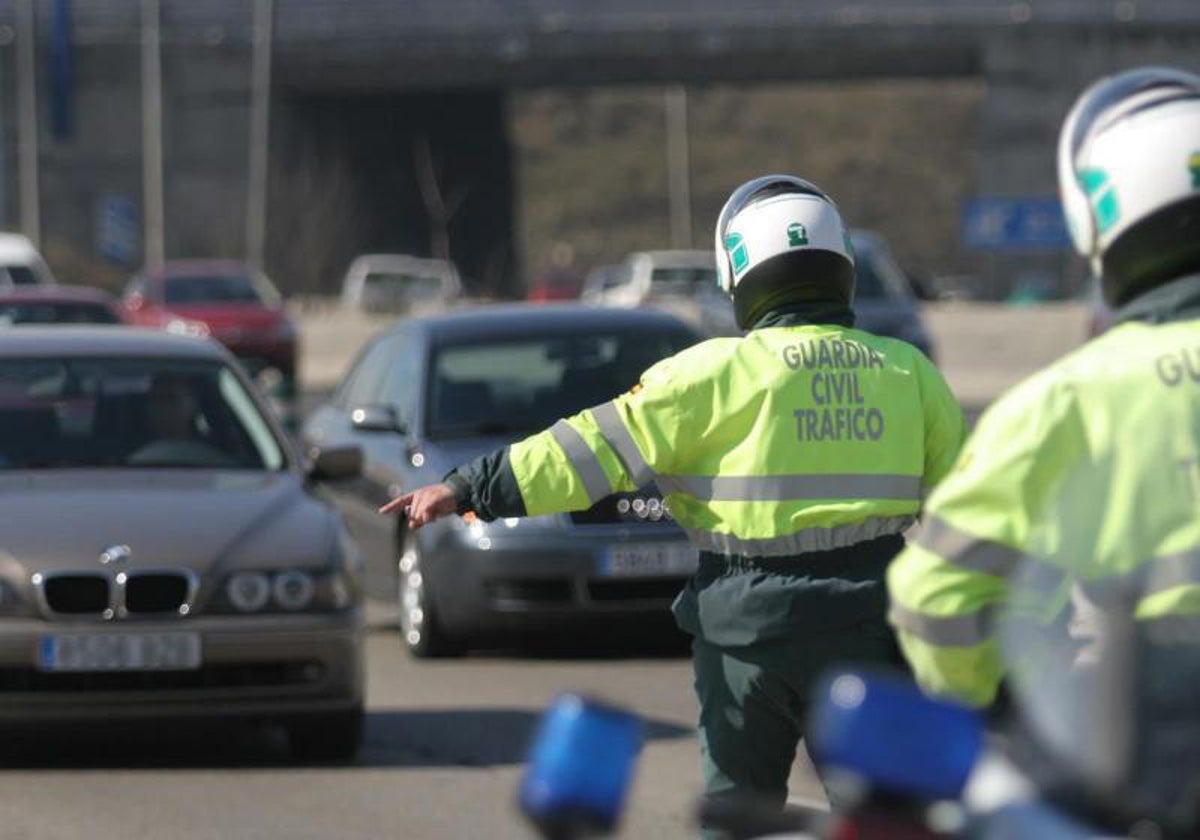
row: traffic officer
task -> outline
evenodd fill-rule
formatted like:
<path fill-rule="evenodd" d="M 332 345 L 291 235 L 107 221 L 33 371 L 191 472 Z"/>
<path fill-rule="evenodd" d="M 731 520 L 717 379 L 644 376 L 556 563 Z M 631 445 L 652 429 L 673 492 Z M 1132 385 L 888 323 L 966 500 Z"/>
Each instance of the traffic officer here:
<path fill-rule="evenodd" d="M 1200 302 L 1200 77 L 1166 68 L 1142 68 L 1101 80 L 1081 94 L 1063 125 L 1058 150 L 1059 183 L 1072 240 L 1102 279 L 1103 297 L 1116 308 L 1119 325 L 1013 389 L 984 414 L 953 472 L 929 499 L 922 533 L 889 569 L 890 617 L 919 682 L 928 690 L 983 707 L 992 701 L 1004 672 L 990 619 L 1000 603 L 1014 603 L 1017 591 L 1037 596 L 1019 604 L 1047 621 L 1076 603 L 1092 613 L 1110 606 L 1114 594 L 1132 606 L 1139 622 L 1196 613 L 1200 584 Z M 1012 591 L 1016 573 L 1029 574 Z"/>
<path fill-rule="evenodd" d="M 721 212 L 715 231 L 719 283 L 732 296 L 737 322 L 748 335 L 703 342 L 651 367 L 631 391 L 450 473 L 445 481 L 393 499 L 381 512 L 406 511 L 412 528 L 457 511 L 473 511 L 484 520 L 586 509 L 608 495 L 656 482 L 672 514 L 701 552 L 698 570 L 672 607 L 678 624 L 692 636 L 702 758 L 708 796 L 747 796 L 782 807 L 802 728 L 806 697 L 813 676 L 833 660 L 888 660 L 898 656 L 886 622 L 885 567 L 903 546 L 902 533 L 915 521 L 924 494 L 951 468 L 966 433 L 961 410 L 934 365 L 911 345 L 853 329 L 854 257 L 847 231 L 833 201 L 816 186 L 797 177 L 774 175 L 754 179 L 735 190 Z"/>

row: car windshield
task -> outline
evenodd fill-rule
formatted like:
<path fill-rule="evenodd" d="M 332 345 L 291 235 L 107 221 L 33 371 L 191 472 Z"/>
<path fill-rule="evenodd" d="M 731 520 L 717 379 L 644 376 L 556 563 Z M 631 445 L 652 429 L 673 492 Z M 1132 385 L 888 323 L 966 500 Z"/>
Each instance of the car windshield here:
<path fill-rule="evenodd" d="M 266 280 L 245 275 L 178 275 L 167 278 L 163 287 L 166 304 L 211 303 L 258 303 L 273 304 L 278 301 L 278 294 Z"/>
<path fill-rule="evenodd" d="M 886 246 L 867 242 L 857 239 L 854 243 L 856 276 L 855 295 L 856 300 L 888 301 L 904 300 L 910 297 L 909 285 L 907 280 Z"/>
<path fill-rule="evenodd" d="M 628 332 L 596 335 L 550 336 L 437 347 L 432 358 L 427 407 L 426 433 L 431 439 L 531 432 L 550 426 L 554 421 L 610 399 L 634 386 L 646 368 L 694 343 L 695 337 L 685 330 L 664 333 Z"/>
<path fill-rule="evenodd" d="M 690 266 L 656 267 L 651 274 L 651 293 L 657 295 L 670 295 L 691 296 L 706 292 L 715 291 L 719 288 L 715 264 L 711 266 Z"/>
<path fill-rule="evenodd" d="M 0 470 L 22 469 L 152 467 L 277 470 L 285 466 L 284 452 L 241 381 L 224 364 L 189 360 L 43 358 L 0 360 Z"/>
<path fill-rule="evenodd" d="M 395 271 L 375 271 L 366 275 L 363 282 L 363 296 L 369 307 L 381 309 L 403 309 L 411 305 L 443 296 L 446 292 L 447 281 L 442 277 L 431 274 L 424 274 Z"/>
<path fill-rule="evenodd" d="M 119 320 L 111 309 L 101 304 L 85 302 L 16 301 L 4 302 L 0 301 L 0 326 L 20 324 L 117 324 Z"/>

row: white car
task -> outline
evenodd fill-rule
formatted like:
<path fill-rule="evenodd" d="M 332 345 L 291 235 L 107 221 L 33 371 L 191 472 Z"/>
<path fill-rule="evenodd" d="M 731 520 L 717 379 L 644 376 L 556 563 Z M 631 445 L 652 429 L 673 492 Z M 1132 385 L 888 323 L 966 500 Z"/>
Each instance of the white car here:
<path fill-rule="evenodd" d="M 55 283 L 55 279 L 39 251 L 27 237 L 13 233 L 0 233 L 0 289 L 32 285 L 50 285 Z"/>
<path fill-rule="evenodd" d="M 344 307 L 368 313 L 410 313 L 416 311 L 425 312 L 442 308 L 461 295 L 461 284 L 457 268 L 449 261 L 394 254 L 370 254 L 357 257 L 350 265 L 344 278 L 341 293 L 341 302 Z"/>
<path fill-rule="evenodd" d="M 582 296 L 585 301 L 623 307 L 655 306 L 669 311 L 706 336 L 734 336 L 742 334 L 737 325 L 732 303 L 718 286 L 714 251 L 650 251 L 630 254 L 620 265 L 595 271 L 587 278 Z M 867 331 L 908 341 L 932 358 L 935 350 L 924 326 L 910 280 L 899 267 L 885 239 L 877 233 L 863 230 L 851 230 L 856 260 L 856 284 L 854 306 L 857 326 Z"/>
<path fill-rule="evenodd" d="M 667 310 L 707 335 L 739 335 L 731 300 L 719 289 L 714 252 L 702 250 L 664 250 L 631 253 L 620 265 L 589 275 L 581 295 L 584 301 L 622 307 L 635 307 L 651 305 Z"/>

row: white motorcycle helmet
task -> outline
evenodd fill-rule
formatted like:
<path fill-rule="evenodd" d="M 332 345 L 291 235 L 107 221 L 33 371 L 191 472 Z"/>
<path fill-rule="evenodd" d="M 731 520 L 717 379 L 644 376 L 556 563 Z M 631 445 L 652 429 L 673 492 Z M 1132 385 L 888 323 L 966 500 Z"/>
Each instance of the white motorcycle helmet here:
<path fill-rule="evenodd" d="M 738 326 L 747 330 L 768 309 L 783 304 L 807 301 L 850 305 L 853 301 L 855 275 L 853 251 L 845 226 L 832 199 L 812 183 L 790 175 L 767 175 L 747 182 L 734 191 L 720 212 L 715 232 L 718 278 L 721 289 L 732 297 Z"/>
<path fill-rule="evenodd" d="M 1090 261 L 1094 272 L 1101 277 L 1104 295 L 1110 304 L 1119 306 L 1148 290 L 1200 268 L 1200 76 L 1165 67 L 1145 67 L 1102 79 L 1087 89 L 1076 102 L 1063 125 L 1058 146 L 1058 179 L 1068 225 L 1076 250 Z"/>

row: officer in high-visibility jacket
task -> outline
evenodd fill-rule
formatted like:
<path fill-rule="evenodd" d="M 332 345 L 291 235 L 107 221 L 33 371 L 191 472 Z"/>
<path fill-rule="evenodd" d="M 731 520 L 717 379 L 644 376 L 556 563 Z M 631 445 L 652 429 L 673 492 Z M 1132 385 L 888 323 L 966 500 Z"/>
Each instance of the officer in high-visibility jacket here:
<path fill-rule="evenodd" d="M 1058 154 L 1059 183 L 1074 245 L 1101 278 L 1104 298 L 1117 309 L 1118 326 L 1013 389 L 984 414 L 954 470 L 929 499 L 922 532 L 889 569 L 890 617 L 918 681 L 928 690 L 983 707 L 992 702 L 1005 672 L 991 619 L 1005 604 L 1047 623 L 1124 604 L 1140 622 L 1200 617 L 1200 312 L 1200 77 L 1164 68 L 1142 68 L 1102 80 L 1080 95 L 1061 130 Z"/>
<path fill-rule="evenodd" d="M 966 434 L 962 412 L 935 366 L 912 345 L 853 329 L 854 258 L 845 227 L 833 201 L 816 186 L 795 177 L 779 175 L 754 179 L 731 194 L 716 227 L 717 272 L 746 336 L 705 341 L 650 368 L 631 391 L 451 473 L 445 481 L 394 499 L 382 512 L 405 511 L 413 528 L 446 514 L 471 510 L 485 519 L 586 509 L 607 495 L 656 482 L 674 517 L 700 551 L 699 569 L 672 607 L 679 625 L 692 636 L 706 789 L 710 796 L 745 796 L 782 806 L 801 733 L 809 683 L 830 661 L 893 660 L 899 655 L 885 620 L 884 568 L 903 546 L 902 533 L 915 521 L 925 493 L 950 470 Z"/>

